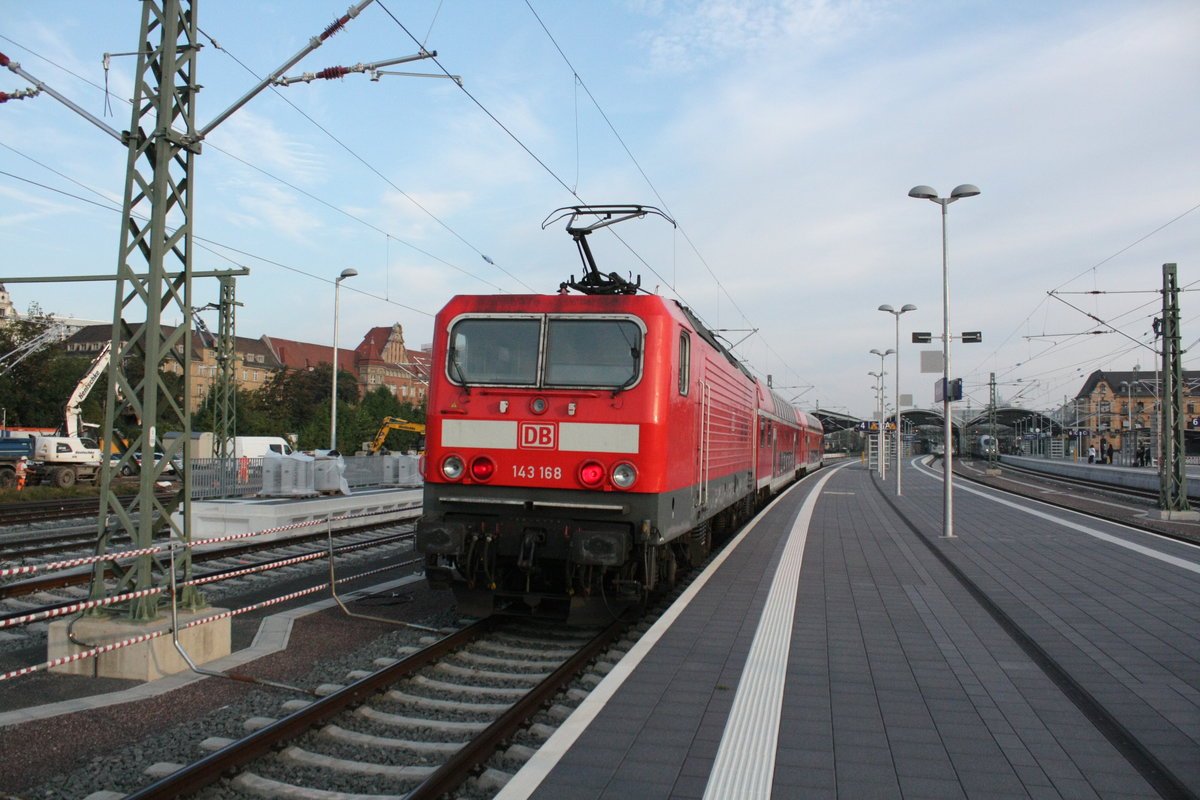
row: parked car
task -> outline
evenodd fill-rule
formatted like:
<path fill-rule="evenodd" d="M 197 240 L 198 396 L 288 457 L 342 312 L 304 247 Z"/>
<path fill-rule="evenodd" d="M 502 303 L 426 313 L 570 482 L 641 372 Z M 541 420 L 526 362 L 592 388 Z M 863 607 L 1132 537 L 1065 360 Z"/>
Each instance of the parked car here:
<path fill-rule="evenodd" d="M 129 463 L 121 470 L 121 474 L 128 476 L 140 474 L 143 463 L 142 453 L 135 450 Z M 181 473 L 181 463 L 177 455 L 164 469 L 165 474 L 177 475 Z M 161 451 L 154 451 L 154 465 L 160 464 L 165 457 Z M 110 458 L 112 465 L 116 466 L 120 456 L 113 454 Z"/>

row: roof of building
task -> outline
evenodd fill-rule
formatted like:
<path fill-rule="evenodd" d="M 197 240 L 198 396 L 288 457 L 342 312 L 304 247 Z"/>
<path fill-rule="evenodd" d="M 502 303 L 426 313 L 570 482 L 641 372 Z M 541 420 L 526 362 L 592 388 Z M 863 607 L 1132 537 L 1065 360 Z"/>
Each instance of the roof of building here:
<path fill-rule="evenodd" d="M 430 359 L 429 353 L 404 347 L 402 327 L 397 323 L 391 326 L 380 326 L 369 329 L 355 351 L 359 363 L 379 364 L 405 372 L 417 379 L 426 379 L 429 373 Z"/>
<path fill-rule="evenodd" d="M 1112 371 L 1096 370 L 1090 374 L 1077 394 L 1076 398 L 1090 397 L 1096 390 L 1100 383 L 1104 383 L 1116 394 L 1124 394 L 1127 386 L 1130 394 L 1136 396 L 1145 396 L 1157 393 L 1160 379 L 1157 373 L 1152 370 L 1122 371 Z M 1200 394 L 1200 371 L 1187 370 L 1183 372 L 1183 386 L 1185 394 Z"/>
<path fill-rule="evenodd" d="M 272 351 L 283 366 L 290 369 L 311 369 L 322 364 L 331 364 L 333 360 L 333 347 L 264 335 L 262 339 Z M 338 347 L 338 359 L 339 369 L 342 365 L 351 366 L 355 363 L 355 351 Z"/>
<path fill-rule="evenodd" d="M 402 329 L 398 323 L 391 326 L 382 326 L 370 328 L 356 349 L 338 348 L 338 363 L 340 368 L 351 369 L 364 363 L 375 363 L 407 373 L 414 379 L 424 380 L 428 377 L 431 357 L 429 352 L 404 348 Z M 235 337 L 235 351 L 243 357 L 262 356 L 253 362 L 267 369 L 285 368 L 303 370 L 332 362 L 333 348 L 329 346 L 263 335 L 259 338 Z M 111 326 L 106 324 L 84 326 L 66 339 L 66 349 L 84 354 L 94 353 L 111 339 Z M 206 336 L 193 332 L 190 340 L 194 357 L 201 357 L 205 345 L 212 343 Z M 163 325 L 164 334 L 172 332 L 177 328 Z M 385 357 L 396 355 L 405 360 L 396 361 Z"/>

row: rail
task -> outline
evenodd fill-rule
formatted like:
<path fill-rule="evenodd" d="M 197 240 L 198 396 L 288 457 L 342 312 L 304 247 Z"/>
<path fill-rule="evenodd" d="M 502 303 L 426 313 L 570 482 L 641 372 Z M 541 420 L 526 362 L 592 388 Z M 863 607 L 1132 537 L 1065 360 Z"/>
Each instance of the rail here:
<path fill-rule="evenodd" d="M 327 537 L 330 525 L 334 520 L 365 519 L 383 512 L 338 516 L 280 527 L 186 543 L 175 542 L 153 547 L 79 558 L 50 563 L 0 569 L 0 578 L 63 570 L 105 562 L 132 558 L 148 553 L 162 555 L 182 548 L 233 542 L 300 528 L 324 529 Z M 138 591 L 123 593 L 102 599 L 62 604 L 48 608 L 0 617 L 0 628 L 20 626 L 127 602 L 140 597 L 162 594 L 175 601 L 175 596 L 166 585 Z M 42 671 L 173 633 L 169 629 L 155 632 L 2 673 L 0 682 Z M 228 616 L 236 615 L 331 588 L 334 582 L 326 581 L 304 590 L 241 609 L 195 620 L 181 627 L 194 627 Z M 275 569 L 301 562 L 332 556 L 332 545 L 330 550 L 319 551 L 309 555 L 277 560 L 259 566 L 263 569 Z M 217 575 L 201 576 L 179 586 L 198 585 L 253 572 L 253 567 L 237 570 L 227 570 Z M 355 580 L 392 569 L 402 565 L 397 563 L 339 580 Z M 346 552 L 375 543 L 339 547 L 337 552 Z M 223 548 L 219 553 L 226 556 L 235 551 Z M 419 563 L 420 559 L 413 559 L 409 564 Z M 4 588 L 10 589 L 18 584 L 10 584 Z"/>

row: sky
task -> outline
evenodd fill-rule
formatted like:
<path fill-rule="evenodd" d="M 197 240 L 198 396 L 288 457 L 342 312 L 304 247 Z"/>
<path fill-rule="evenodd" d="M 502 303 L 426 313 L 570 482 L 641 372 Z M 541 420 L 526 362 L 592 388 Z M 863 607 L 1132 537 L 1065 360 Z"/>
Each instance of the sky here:
<path fill-rule="evenodd" d="M 455 294 L 552 293 L 582 265 L 562 220 L 542 227 L 554 209 L 579 204 L 651 204 L 675 221 L 649 215 L 590 237 L 601 270 L 641 276 L 642 287 L 681 301 L 735 346 L 734 353 L 797 405 L 869 417 L 876 407 L 877 351 L 896 347 L 896 319 L 877 306 L 918 306 L 900 318 L 900 391 L 929 409 L 937 375 L 919 372 L 919 350 L 939 350 L 943 321 L 942 219 L 937 204 L 907 196 L 915 185 L 930 185 L 944 198 L 960 183 L 982 192 L 946 207 L 951 332 L 982 331 L 982 344 L 952 343 L 952 377 L 961 377 L 972 408 L 986 405 L 991 372 L 1001 399 L 1045 411 L 1074 396 L 1092 370 L 1154 369 L 1151 321 L 1161 310 L 1162 264 L 1178 263 L 1184 346 L 1200 340 L 1195 290 L 1200 289 L 1200 49 L 1200 5 L 1191 0 L 845 0 L 607 0 L 383 0 L 374 4 L 284 75 L 410 56 L 423 45 L 437 57 L 384 69 L 443 76 L 358 75 L 266 89 L 212 131 L 195 163 L 195 270 L 250 268 L 237 282 L 237 334 L 333 343 L 334 278 L 353 267 L 340 292 L 339 342 L 352 348 L 371 327 L 401 323 L 411 349 L 432 342 L 433 315 Z M 113 274 L 119 248 L 126 153 L 120 142 L 48 95 L 0 103 L 0 277 Z M 0 30 L 0 53 L 116 130 L 129 128 L 136 47 L 141 5 L 59 0 L 8 0 Z M 204 45 L 198 59 L 197 123 L 204 127 L 346 11 L 346 0 L 195 2 Z M 114 291 L 103 283 L 6 284 L 20 313 L 33 302 L 56 316 L 112 320 Z M 216 280 L 195 280 L 196 306 L 219 299 Z M 27 88 L 21 76 L 0 69 L 0 92 Z M 896 360 L 883 361 L 888 404 L 893 400 Z M 912 345 L 912 331 L 933 332 L 932 344 Z M 1200 349 L 1184 365 L 1200 370 Z"/>

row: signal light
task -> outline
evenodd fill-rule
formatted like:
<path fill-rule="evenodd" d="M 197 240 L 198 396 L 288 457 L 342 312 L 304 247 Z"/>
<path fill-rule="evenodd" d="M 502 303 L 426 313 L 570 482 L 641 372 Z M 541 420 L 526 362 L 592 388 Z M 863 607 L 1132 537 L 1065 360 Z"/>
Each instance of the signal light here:
<path fill-rule="evenodd" d="M 471 464 L 470 470 L 472 478 L 477 481 L 484 482 L 490 479 L 495 474 L 495 464 L 490 458 L 483 456 L 475 459 Z"/>
<path fill-rule="evenodd" d="M 589 461 L 580 466 L 579 473 L 579 479 L 585 486 L 594 487 L 599 485 L 603 479 L 605 474 L 603 466 L 597 462 Z"/>

